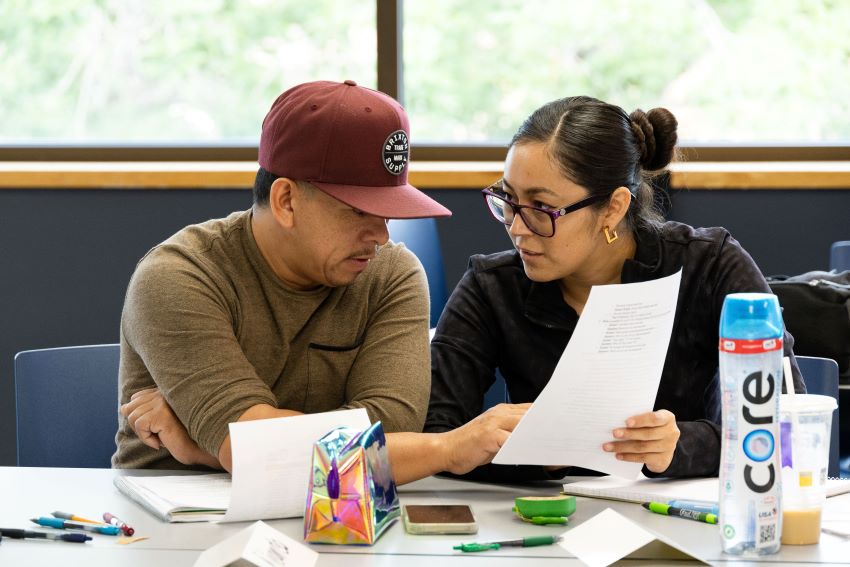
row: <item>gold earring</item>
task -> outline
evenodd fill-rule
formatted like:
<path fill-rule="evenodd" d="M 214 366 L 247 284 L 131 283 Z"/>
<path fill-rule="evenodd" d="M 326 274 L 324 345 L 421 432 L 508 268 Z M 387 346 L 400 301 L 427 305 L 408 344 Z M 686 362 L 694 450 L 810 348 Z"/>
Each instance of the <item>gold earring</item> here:
<path fill-rule="evenodd" d="M 605 226 L 603 230 L 604 235 L 608 244 L 610 245 L 611 244 L 618 239 L 618 235 L 616 231 L 610 231 L 614 233 L 612 237 L 609 231 L 610 230 L 608 226 Z"/>

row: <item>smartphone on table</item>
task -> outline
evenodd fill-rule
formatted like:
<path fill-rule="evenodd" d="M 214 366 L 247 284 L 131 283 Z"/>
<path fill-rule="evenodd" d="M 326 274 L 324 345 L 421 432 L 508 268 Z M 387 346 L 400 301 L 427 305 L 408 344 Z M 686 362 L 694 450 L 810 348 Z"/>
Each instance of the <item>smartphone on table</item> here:
<path fill-rule="evenodd" d="M 406 531 L 411 534 L 472 534 L 477 533 L 478 527 L 470 506 L 457 504 L 447 505 L 411 505 L 403 505 L 403 521 Z"/>

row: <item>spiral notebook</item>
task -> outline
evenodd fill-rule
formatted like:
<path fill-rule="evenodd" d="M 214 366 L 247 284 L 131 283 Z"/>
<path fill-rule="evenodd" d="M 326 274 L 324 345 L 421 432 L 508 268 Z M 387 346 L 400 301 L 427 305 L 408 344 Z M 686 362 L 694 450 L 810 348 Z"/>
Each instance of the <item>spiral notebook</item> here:
<path fill-rule="evenodd" d="M 672 479 L 656 478 L 652 479 L 644 477 L 638 480 L 631 480 L 613 476 L 605 476 L 563 484 L 563 494 L 625 501 L 638 503 L 647 502 L 667 502 L 671 500 L 690 500 L 717 501 L 719 492 L 718 478 Z M 826 487 L 827 497 L 850 492 L 850 479 L 828 478 Z"/>
<path fill-rule="evenodd" d="M 220 520 L 226 512 L 230 502 L 231 478 L 229 474 L 223 473 L 176 476 L 116 476 L 113 481 L 116 488 L 159 518 L 168 522 L 199 522 Z"/>

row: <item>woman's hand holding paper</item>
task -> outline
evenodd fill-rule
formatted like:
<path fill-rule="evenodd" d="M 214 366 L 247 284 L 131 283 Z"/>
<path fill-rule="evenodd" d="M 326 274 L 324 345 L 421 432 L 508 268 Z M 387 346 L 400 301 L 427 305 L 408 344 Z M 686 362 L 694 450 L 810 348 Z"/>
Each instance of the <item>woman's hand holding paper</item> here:
<path fill-rule="evenodd" d="M 649 470 L 655 473 L 663 473 L 670 465 L 680 434 L 674 414 L 667 410 L 659 410 L 634 416 L 626 420 L 626 427 L 615 429 L 612 434 L 616 440 L 603 445 L 604 451 L 615 452 L 617 459 L 632 462 L 643 462 Z"/>

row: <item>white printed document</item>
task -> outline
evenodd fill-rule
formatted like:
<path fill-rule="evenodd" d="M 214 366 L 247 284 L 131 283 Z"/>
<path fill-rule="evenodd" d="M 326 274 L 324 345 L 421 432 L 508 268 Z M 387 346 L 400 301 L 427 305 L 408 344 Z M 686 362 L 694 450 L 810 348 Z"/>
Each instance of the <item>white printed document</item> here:
<path fill-rule="evenodd" d="M 625 426 L 626 418 L 653 410 L 674 321 L 681 275 L 681 271 L 670 276 L 647 282 L 594 286 L 571 338 L 549 382 L 493 460 L 497 464 L 520 464 L 576 466 L 633 479 L 640 475 L 642 464 L 618 461 L 614 454 L 603 451 L 602 444 L 614 440 L 613 429 Z"/>
<path fill-rule="evenodd" d="M 364 408 L 281 418 L 230 423 L 230 432 L 233 462 L 231 497 L 223 522 L 295 517 L 302 516 L 305 510 L 308 485 L 311 480 L 311 465 L 313 445 L 319 439 L 334 428 L 345 426 L 363 430 L 372 425 Z"/>

